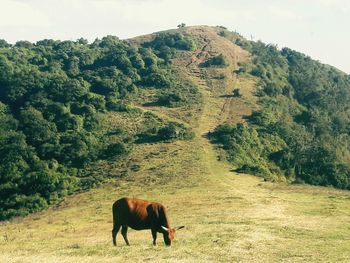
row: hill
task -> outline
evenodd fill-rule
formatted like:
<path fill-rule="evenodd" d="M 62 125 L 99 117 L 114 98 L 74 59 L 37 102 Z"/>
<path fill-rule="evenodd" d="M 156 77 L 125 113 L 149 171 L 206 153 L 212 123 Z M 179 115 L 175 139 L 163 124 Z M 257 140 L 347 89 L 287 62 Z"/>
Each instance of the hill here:
<path fill-rule="evenodd" d="M 0 224 L 2 234 L 0 260 L 6 262 L 113 262 L 118 261 L 215 262 L 273 262 L 280 261 L 295 262 L 348 261 L 350 201 L 348 192 L 329 188 L 271 182 L 267 180 L 283 181 L 285 171 L 291 168 L 280 165 L 273 156 L 290 145 L 278 130 L 268 129 L 277 123 L 272 117 L 283 117 L 270 110 L 279 110 L 289 104 L 308 112 L 307 106 L 295 101 L 296 97 L 280 93 L 268 94 L 267 81 L 264 76 L 276 74 L 283 85 L 289 78 L 282 79 L 293 69 L 273 67 L 266 61 L 271 55 L 257 57 L 265 50 L 280 54 L 276 48 L 257 43 L 259 52 L 253 50 L 254 44 L 220 27 L 188 27 L 133 39 L 126 42 L 109 37 L 104 41 L 116 41 L 106 48 L 103 44 L 70 43 L 76 48 L 88 49 L 81 53 L 96 52 L 101 62 L 95 62 L 85 69 L 79 66 L 79 77 L 66 71 L 64 59 L 57 67 L 65 83 L 77 79 L 86 86 L 81 95 L 61 98 L 44 93 L 38 101 L 48 101 L 63 108 L 70 118 L 80 118 L 80 126 L 59 130 L 57 122 L 63 118 L 47 117 L 49 108 L 40 108 L 34 99 L 52 85 L 51 78 L 56 79 L 55 71 L 36 65 L 30 69 L 31 74 L 19 75 L 18 63 L 10 62 L 15 58 L 33 62 L 27 58 L 35 47 L 7 48 L 5 62 L 15 68 L 6 87 L 14 87 L 19 77 L 38 74 L 49 82 L 38 91 L 30 91 L 23 104 L 17 110 L 17 104 L 24 101 L 23 97 L 18 101 L 7 93 L 2 112 L 4 122 L 13 125 L 24 114 L 32 116 L 39 132 L 45 127 L 54 127 L 50 134 L 62 145 L 61 137 L 79 131 L 86 136 L 93 136 L 94 145 L 85 150 L 100 149 L 93 159 L 81 154 L 87 163 L 77 165 L 72 157 L 56 161 L 61 168 L 52 166 L 41 154 L 42 143 L 28 136 L 31 126 L 18 124 L 1 133 L 7 135 L 10 129 L 16 138 L 22 138 L 36 157 L 25 159 L 24 167 L 36 171 L 37 167 L 31 160 L 40 160 L 49 175 L 57 171 L 73 185 L 70 193 L 67 188 L 54 199 L 47 198 L 38 191 L 32 193 L 51 205 L 48 210 Z M 172 225 L 183 224 L 187 227 L 178 233 L 174 245 L 169 249 L 160 244 L 152 247 L 150 233 L 130 231 L 129 238 L 132 247 L 125 247 L 118 235 L 118 247 L 111 246 L 111 203 L 123 195 L 158 201 L 166 204 Z M 129 61 L 139 53 L 143 61 L 156 60 L 157 67 L 146 73 L 134 66 L 124 72 L 114 65 L 109 65 L 115 45 L 134 50 L 131 56 L 125 51 Z M 92 116 L 99 120 L 98 126 L 90 130 L 83 125 L 89 115 L 72 112 L 74 102 L 80 107 L 96 105 L 81 99 L 98 96 L 102 108 L 94 107 Z M 123 96 L 116 94 L 114 82 L 123 76 L 131 78 L 128 83 L 135 86 Z M 304 125 L 293 116 L 288 112 L 283 116 L 289 125 Z M 235 172 L 231 169 L 255 173 L 266 179 Z M 94 187 L 95 189 L 63 198 L 67 194 Z M 260 62 L 265 71 L 264 75 L 254 73 Z M 286 178 L 291 181 L 300 178 L 296 172 Z M 67 86 L 67 91 L 74 91 L 71 85 L 56 84 L 60 88 Z M 343 81 L 347 76 L 331 68 Z M 134 80 L 128 75 L 133 72 L 141 77 Z M 23 212 L 30 212 L 42 209 L 44 205 Z M 10 177 L 9 190 L 16 183 Z M 3 187 L 1 194 L 12 193 Z M 135 50 L 140 45 L 148 51 Z M 71 55 L 64 56 L 60 47 L 59 54 L 69 59 Z M 155 77 L 151 82 L 143 81 L 149 77 Z M 104 93 L 98 88 L 108 86 Z M 104 75 L 110 70 L 115 72 L 111 75 Z M 271 104 L 274 99 L 282 104 Z M 339 83 L 340 90 L 347 89 Z M 66 156 L 64 151 L 56 156 Z M 23 163 L 14 159 L 13 164 Z M 52 193 L 60 192 L 53 188 Z M 112 107 L 106 105 L 110 100 Z"/>

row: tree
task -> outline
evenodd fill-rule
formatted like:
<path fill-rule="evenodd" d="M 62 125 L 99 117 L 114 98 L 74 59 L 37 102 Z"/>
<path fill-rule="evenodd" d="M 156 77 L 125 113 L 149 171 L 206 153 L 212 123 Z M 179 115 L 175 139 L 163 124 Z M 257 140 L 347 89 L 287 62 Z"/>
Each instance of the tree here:
<path fill-rule="evenodd" d="M 174 123 L 169 123 L 168 125 L 162 128 L 158 131 L 158 137 L 162 140 L 171 140 L 175 139 L 179 135 L 179 131 L 176 124 Z"/>
<path fill-rule="evenodd" d="M 0 48 L 7 48 L 12 46 L 3 39 L 0 39 Z"/>
<path fill-rule="evenodd" d="M 218 67 L 222 67 L 226 66 L 226 62 L 224 57 L 223 54 L 219 54 L 219 55 L 209 58 L 208 60 L 203 63 L 202 62 L 202 66 L 207 67 L 213 66 Z"/>
<path fill-rule="evenodd" d="M 240 92 L 240 89 L 239 88 L 235 88 L 232 93 L 232 96 L 235 97 L 241 97 L 242 96 Z"/>

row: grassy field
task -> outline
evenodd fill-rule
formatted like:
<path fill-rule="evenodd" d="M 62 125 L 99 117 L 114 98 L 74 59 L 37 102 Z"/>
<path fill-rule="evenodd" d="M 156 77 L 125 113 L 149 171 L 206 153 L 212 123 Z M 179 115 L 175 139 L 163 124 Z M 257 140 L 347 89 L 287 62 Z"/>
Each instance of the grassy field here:
<path fill-rule="evenodd" d="M 219 151 L 212 146 L 205 137 L 206 133 L 222 122 L 240 122 L 255 106 L 253 93 L 254 79 L 238 79 L 231 72 L 239 60 L 250 59 L 246 53 L 218 36 L 213 28 L 187 28 L 191 34 L 196 34 L 202 39 L 211 39 L 206 49 L 185 53 L 174 62 L 176 67 L 185 69 L 182 74 L 198 86 L 202 94 L 203 103 L 190 122 L 196 133 L 196 138 L 192 141 L 184 141 L 167 144 L 140 144 L 129 158 L 140 165 L 140 170 L 133 172 L 125 179 L 110 183 L 99 188 L 67 198 L 62 202 L 46 211 L 0 224 L 0 262 L 159 262 L 350 262 L 350 192 L 328 188 L 265 182 L 260 178 L 230 172 L 230 166 L 218 158 Z M 127 247 L 119 234 L 117 238 L 117 247 L 113 247 L 111 238 L 112 220 L 111 206 L 114 201 L 123 196 L 134 197 L 161 202 L 166 205 L 171 226 L 186 225 L 177 234 L 172 247 L 165 247 L 162 238 L 158 237 L 158 246 L 153 246 L 150 231 L 139 231 L 129 230 L 129 239 L 131 246 Z M 212 69 L 199 68 L 198 65 L 205 57 L 223 52 L 229 64 L 228 68 Z M 172 109 L 154 107 L 148 110 L 163 116 L 177 117 Z M 229 93 L 236 84 L 242 88 L 243 98 L 233 98 L 222 96 Z M 223 74 L 227 77 L 220 80 L 213 78 L 214 74 Z M 195 61 L 189 66 L 189 60 Z"/>

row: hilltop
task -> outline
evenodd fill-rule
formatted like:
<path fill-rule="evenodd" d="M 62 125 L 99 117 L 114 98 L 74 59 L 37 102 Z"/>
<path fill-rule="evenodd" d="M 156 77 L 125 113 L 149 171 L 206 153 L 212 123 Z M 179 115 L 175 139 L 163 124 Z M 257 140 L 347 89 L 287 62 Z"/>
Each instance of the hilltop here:
<path fill-rule="evenodd" d="M 1 111 L 7 124 L 11 114 L 14 120 L 26 114 L 40 119 L 45 125 L 36 128 L 52 127 L 50 135 L 59 140 L 76 130 L 94 142 L 82 148 L 87 154 L 94 148 L 95 155 L 72 155 L 56 162 L 67 170 L 55 168 L 64 179 L 75 171 L 72 184 L 52 199 L 42 196 L 47 205 L 29 212 L 34 212 L 48 206 L 47 210 L 0 223 L 1 236 L 0 262 L 113 262 L 117 260 L 179 262 L 303 262 L 348 262 L 350 202 L 348 191 L 330 188 L 289 183 L 296 180 L 315 184 L 298 175 L 315 175 L 315 171 L 305 169 L 312 166 L 305 153 L 309 139 L 320 148 L 319 140 L 332 137 L 333 132 L 323 132 L 324 137 L 311 137 L 310 122 L 315 130 L 320 130 L 320 122 L 316 117 L 322 115 L 325 127 L 328 121 L 335 122 L 325 104 L 311 104 L 324 93 L 334 100 L 340 91 L 346 102 L 348 76 L 330 67 L 318 64 L 303 55 L 287 49 L 279 51 L 274 46 L 249 42 L 239 35 L 220 27 L 196 26 L 161 32 L 124 41 L 108 37 L 86 48 L 86 43 L 51 43 L 51 50 L 66 48 L 67 61 L 62 60 L 60 65 L 49 62 L 35 62 L 34 50 L 47 48 L 19 47 L 0 52 L 13 77 L 19 71 L 12 62 L 14 50 L 24 60 L 30 57 L 31 71 L 39 74 L 44 79 L 60 76 L 66 81 L 79 80 L 78 87 L 85 87 L 80 95 L 72 94 L 72 101 L 41 95 L 44 99 L 38 99 L 39 93 L 22 105 L 29 112 L 19 113 L 15 109 L 16 105 Z M 178 232 L 173 246 L 169 250 L 160 243 L 154 248 L 151 243 L 151 234 L 146 231 L 129 231 L 130 247 L 125 247 L 119 235 L 116 248 L 111 244 L 111 204 L 123 195 L 157 201 L 166 204 L 172 225 L 185 225 L 186 229 Z M 327 71 L 336 84 L 332 93 L 321 82 L 310 96 L 306 89 L 300 91 L 290 83 L 294 66 L 293 61 L 301 61 L 318 69 L 312 77 Z M 280 119 L 301 136 L 300 130 L 304 130 L 305 148 L 304 159 L 295 160 L 295 170 L 282 161 L 285 156 L 293 157 L 295 153 L 287 151 L 295 140 L 291 133 L 281 133 Z M 19 125 L 17 132 L 23 134 L 28 146 L 44 163 L 48 160 L 40 153 L 41 137 L 29 137 L 28 129 Z M 90 59 L 96 53 L 98 58 L 82 67 L 79 60 L 79 72 L 70 67 L 73 49 L 77 58 L 82 51 Z M 50 118 L 45 114 L 51 103 L 59 107 L 67 123 L 59 127 L 54 116 Z M 332 126 L 338 131 L 337 140 L 347 140 L 348 123 Z M 336 170 L 347 159 L 329 159 L 325 153 L 326 165 L 333 161 Z M 97 129 L 89 129 L 85 124 L 89 118 L 99 119 Z M 334 103 L 332 113 L 348 114 L 346 110 Z M 19 103 L 15 96 L 9 96 L 2 104 Z M 337 148 L 335 158 L 347 150 Z M 326 182 L 320 177 L 316 184 L 331 185 Z M 42 165 L 52 172 L 52 162 Z M 83 164 L 78 162 L 82 156 L 90 161 Z M 305 88 L 316 82 L 307 79 Z M 112 82 L 123 77 L 124 84 Z M 1 189 L 3 195 L 8 194 L 8 187 Z M 348 177 L 346 165 L 341 172 Z M 120 63 L 120 54 L 127 56 Z M 304 102 L 305 97 L 309 98 L 307 106 Z M 282 134 L 288 134 L 289 142 Z M 149 71 L 144 71 L 148 62 Z M 328 146 L 331 153 L 335 148 Z M 32 163 L 23 157 L 27 164 Z M 71 162 L 73 156 L 77 163 Z M 261 177 L 246 174 L 252 173 Z"/>

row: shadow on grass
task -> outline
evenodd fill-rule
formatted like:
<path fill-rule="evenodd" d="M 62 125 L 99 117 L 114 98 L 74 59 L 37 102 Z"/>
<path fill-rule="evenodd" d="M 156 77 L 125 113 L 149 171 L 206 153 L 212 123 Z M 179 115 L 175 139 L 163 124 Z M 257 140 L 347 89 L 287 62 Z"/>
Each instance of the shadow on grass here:
<path fill-rule="evenodd" d="M 157 134 L 140 134 L 138 135 L 137 136 L 137 140 L 135 140 L 136 145 L 137 144 L 154 143 L 166 143 L 171 142 L 175 140 L 175 138 L 171 139 L 168 139 L 161 137 Z"/>
<path fill-rule="evenodd" d="M 229 94 L 223 94 L 225 95 L 220 95 L 219 98 L 232 98 L 236 96 Z"/>
<path fill-rule="evenodd" d="M 160 105 L 162 104 L 158 102 L 160 101 L 152 101 L 154 102 L 149 102 L 142 104 L 142 106 L 147 107 L 153 107 L 162 106 L 164 105 Z"/>
<path fill-rule="evenodd" d="M 152 143 L 157 143 L 161 141 L 161 139 L 156 135 L 143 134 L 139 134 L 138 136 L 137 134 L 137 140 L 135 140 L 136 145 L 137 144 Z"/>
<path fill-rule="evenodd" d="M 225 94 L 223 95 L 218 96 L 221 98 L 241 98 L 242 96 L 241 95 L 229 94 Z"/>

